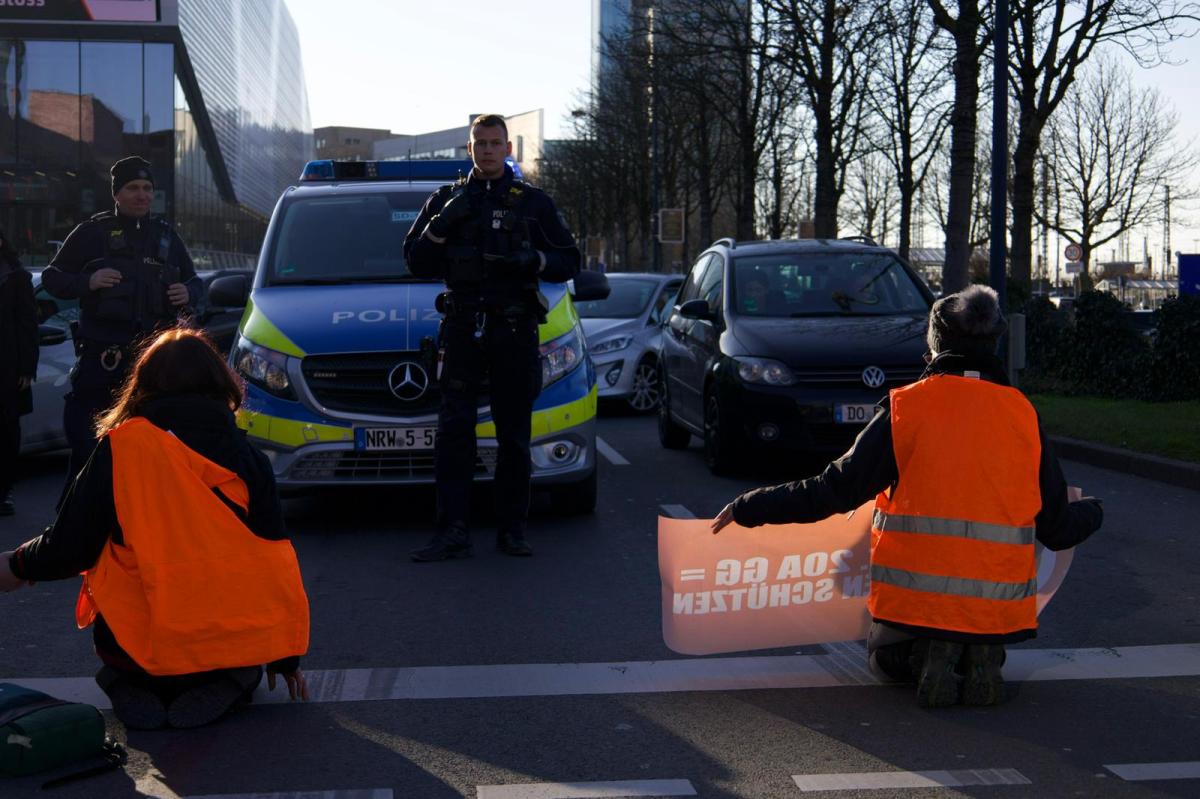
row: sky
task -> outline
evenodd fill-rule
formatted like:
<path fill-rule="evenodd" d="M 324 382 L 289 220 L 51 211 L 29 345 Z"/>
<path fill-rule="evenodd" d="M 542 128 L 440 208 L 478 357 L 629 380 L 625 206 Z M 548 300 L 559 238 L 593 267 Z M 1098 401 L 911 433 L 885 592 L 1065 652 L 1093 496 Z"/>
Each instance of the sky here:
<path fill-rule="evenodd" d="M 299 30 L 313 127 L 343 125 L 390 129 L 397 133 L 417 134 L 463 125 L 473 113 L 496 112 L 507 115 L 543 108 L 546 139 L 570 136 L 569 112 L 580 107 L 591 75 L 591 0 L 339 0 L 286 0 Z M 1160 90 L 1179 115 L 1177 140 L 1200 148 L 1200 37 L 1175 43 L 1171 52 L 1180 65 L 1133 71 L 1135 83 Z M 1172 250 L 1200 252 L 1200 202 L 1191 207 L 1173 206 Z M 1131 257 L 1140 260 L 1144 235 L 1156 263 L 1162 259 L 1161 225 L 1131 234 Z M 1065 243 L 1051 238 L 1051 248 L 1060 252 Z"/>

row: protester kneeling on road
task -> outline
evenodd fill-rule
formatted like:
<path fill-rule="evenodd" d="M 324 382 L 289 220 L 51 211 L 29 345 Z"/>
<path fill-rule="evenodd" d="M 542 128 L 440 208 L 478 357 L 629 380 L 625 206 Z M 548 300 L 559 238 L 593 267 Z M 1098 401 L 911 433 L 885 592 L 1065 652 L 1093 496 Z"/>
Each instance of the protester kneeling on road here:
<path fill-rule="evenodd" d="M 995 351 L 1006 326 L 993 289 L 974 286 L 935 302 L 931 310 L 927 335 L 927 370 L 917 382 L 892 391 L 850 449 L 814 478 L 746 492 L 727 505 L 712 523 L 714 534 L 733 521 L 743 527 L 794 522 L 809 523 L 856 508 L 875 495 L 871 545 L 871 587 L 867 605 L 873 619 L 868 640 L 871 667 L 894 681 L 917 682 L 918 703 L 924 707 L 996 704 L 1005 698 L 1001 674 L 1006 644 L 1034 637 L 1037 626 L 1035 539 L 1053 551 L 1080 544 L 1100 527 L 1104 515 L 1099 500 L 1090 497 L 1070 503 L 1062 470 L 1046 439 L 1034 408 L 1020 391 L 1010 386 Z"/>
<path fill-rule="evenodd" d="M 250 698 L 266 666 L 270 688 L 281 673 L 293 699 L 309 697 L 298 659 L 308 646 L 309 612 L 296 555 L 286 536 L 271 466 L 236 427 L 233 412 L 242 403 L 242 385 L 208 340 L 199 332 L 179 329 L 162 333 L 142 352 L 113 407 L 97 420 L 98 446 L 70 489 L 52 527 L 0 559 L 0 590 L 12 590 L 27 582 L 61 579 L 84 573 L 75 615 L 81 629 L 92 623 L 96 650 L 104 665 L 95 679 L 112 700 L 114 713 L 130 728 L 193 727 L 212 722 Z"/>

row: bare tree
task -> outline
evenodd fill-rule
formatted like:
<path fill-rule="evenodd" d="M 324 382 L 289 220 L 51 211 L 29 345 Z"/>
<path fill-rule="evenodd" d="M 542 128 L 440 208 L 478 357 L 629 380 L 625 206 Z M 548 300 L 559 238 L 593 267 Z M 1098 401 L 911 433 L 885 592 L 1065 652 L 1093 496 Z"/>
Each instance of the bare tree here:
<path fill-rule="evenodd" d="M 988 44 L 988 32 L 984 21 L 990 13 L 990 4 L 981 5 L 980 0 L 958 0 L 957 16 L 952 16 L 941 0 L 928 0 L 936 25 L 954 38 L 954 99 L 951 114 L 951 137 L 946 206 L 942 217 L 945 221 L 945 259 L 942 276 L 943 293 L 951 293 L 966 287 L 970 281 L 968 267 L 972 250 L 971 231 L 977 173 L 976 161 L 980 69 L 980 62 Z"/>
<path fill-rule="evenodd" d="M 1177 114 L 1167 106 L 1158 90 L 1134 88 L 1129 72 L 1109 57 L 1102 56 L 1070 89 L 1049 125 L 1047 147 L 1056 165 L 1052 188 L 1055 212 L 1049 220 L 1038 213 L 1038 221 L 1079 245 L 1083 249 L 1084 285 L 1090 285 L 1088 266 L 1092 252 L 1130 230 L 1154 221 L 1160 212 L 1159 198 L 1162 185 L 1182 185 L 1180 179 L 1199 164 L 1193 150 L 1174 146 Z"/>
<path fill-rule="evenodd" d="M 871 153 L 857 160 L 849 169 L 843 214 L 845 222 L 856 230 L 856 234 L 886 244 L 892 231 L 891 224 L 900 205 L 901 199 L 894 171 L 884 155 L 878 153 Z"/>
<path fill-rule="evenodd" d="M 1110 42 L 1131 54 L 1143 67 L 1163 63 L 1169 43 L 1193 35 L 1200 20 L 1200 4 L 1183 0 L 1013 0 L 1011 19 L 1012 50 L 1009 61 L 1009 74 L 1018 112 L 1018 130 L 1012 157 L 1011 205 L 1012 211 L 1011 277 L 1018 285 L 1030 285 L 1032 258 L 1032 228 L 1036 203 L 1036 169 L 1043 131 L 1075 79 L 1080 66 L 1095 53 L 1097 47 Z"/>
<path fill-rule="evenodd" d="M 780 40 L 776 46 L 775 57 L 792 71 L 799 82 L 814 127 L 815 166 L 814 227 L 817 238 L 837 237 L 838 206 L 845 187 L 847 169 L 869 145 L 864 131 L 866 82 L 876 50 L 875 42 L 882 34 L 877 13 L 879 1 L 849 3 L 838 0 L 766 0 L 766 5 L 778 16 L 782 27 Z"/>

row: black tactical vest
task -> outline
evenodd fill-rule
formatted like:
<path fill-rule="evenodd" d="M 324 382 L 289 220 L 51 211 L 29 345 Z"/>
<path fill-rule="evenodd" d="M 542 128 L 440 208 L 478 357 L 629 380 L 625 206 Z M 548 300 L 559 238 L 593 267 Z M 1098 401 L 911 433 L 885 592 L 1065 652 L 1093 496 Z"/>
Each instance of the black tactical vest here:
<path fill-rule="evenodd" d="M 139 336 L 175 322 L 176 312 L 167 297 L 167 287 L 181 280 L 179 269 L 168 262 L 172 237 L 170 228 L 163 220 L 148 218 L 143 224 L 147 228 L 144 240 L 140 242 L 129 241 L 116 216 L 110 211 L 91 217 L 105 225 L 105 255 L 85 265 L 84 272 L 89 274 L 103 268 L 110 268 L 120 272 L 122 279 L 118 285 L 97 291 L 81 305 L 82 337 L 107 343 L 125 344 Z"/>

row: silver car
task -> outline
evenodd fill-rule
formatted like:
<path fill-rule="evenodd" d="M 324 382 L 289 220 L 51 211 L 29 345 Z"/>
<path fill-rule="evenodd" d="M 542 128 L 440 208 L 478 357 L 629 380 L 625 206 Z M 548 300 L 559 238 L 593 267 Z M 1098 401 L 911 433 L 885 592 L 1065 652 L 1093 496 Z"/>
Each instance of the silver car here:
<path fill-rule="evenodd" d="M 634 412 L 647 413 L 657 410 L 660 397 L 658 352 L 664 311 L 668 309 L 683 280 L 683 275 L 647 273 L 608 273 L 610 293 L 606 299 L 575 303 L 581 319 L 591 357 L 596 369 L 600 399 L 624 400 Z"/>

